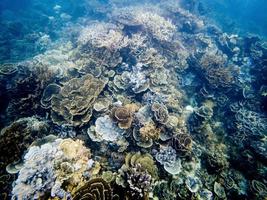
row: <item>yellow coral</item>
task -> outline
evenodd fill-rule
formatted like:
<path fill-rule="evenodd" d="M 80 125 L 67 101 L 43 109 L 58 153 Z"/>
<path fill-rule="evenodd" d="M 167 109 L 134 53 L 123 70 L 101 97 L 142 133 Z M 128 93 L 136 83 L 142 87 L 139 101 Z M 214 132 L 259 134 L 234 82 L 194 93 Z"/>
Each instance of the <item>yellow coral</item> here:
<path fill-rule="evenodd" d="M 159 137 L 161 130 L 161 129 L 156 127 L 154 123 L 150 122 L 151 123 L 147 123 L 142 127 L 141 127 L 139 131 L 140 133 L 141 139 L 146 140 L 150 139 L 157 140 Z"/>

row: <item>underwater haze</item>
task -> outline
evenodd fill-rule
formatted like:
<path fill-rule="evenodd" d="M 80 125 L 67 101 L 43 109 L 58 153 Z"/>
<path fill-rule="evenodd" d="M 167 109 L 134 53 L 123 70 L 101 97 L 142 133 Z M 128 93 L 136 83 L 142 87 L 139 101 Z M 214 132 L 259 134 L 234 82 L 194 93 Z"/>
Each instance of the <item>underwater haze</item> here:
<path fill-rule="evenodd" d="M 267 200 L 267 11 L 267 2 L 262 0 L 70 0 L 0 0 L 0 199 L 7 200 L 189 200 Z"/>

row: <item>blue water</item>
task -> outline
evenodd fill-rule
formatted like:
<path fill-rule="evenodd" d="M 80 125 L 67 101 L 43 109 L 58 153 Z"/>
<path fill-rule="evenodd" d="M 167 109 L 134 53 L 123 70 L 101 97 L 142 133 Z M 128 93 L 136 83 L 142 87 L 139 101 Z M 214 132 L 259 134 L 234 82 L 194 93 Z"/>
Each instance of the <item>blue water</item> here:
<path fill-rule="evenodd" d="M 267 1 L 263 0 L 211 0 L 213 1 L 207 0 L 200 0 L 199 2 L 203 3 L 204 7 L 206 8 L 207 14 L 211 20 L 217 24 L 225 30 L 225 31 L 233 33 L 240 33 L 244 35 L 250 34 L 259 35 L 266 38 L 267 34 Z"/>

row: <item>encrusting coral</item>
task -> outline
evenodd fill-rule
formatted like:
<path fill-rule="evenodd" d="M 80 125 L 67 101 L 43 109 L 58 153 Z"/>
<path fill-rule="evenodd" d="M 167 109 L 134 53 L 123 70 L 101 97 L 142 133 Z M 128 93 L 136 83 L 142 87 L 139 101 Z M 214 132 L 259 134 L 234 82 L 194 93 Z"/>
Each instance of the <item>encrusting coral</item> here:
<path fill-rule="evenodd" d="M 106 84 L 106 81 L 95 78 L 89 74 L 79 78 L 74 78 L 64 84 L 59 93 L 52 96 L 51 101 L 52 112 L 51 114 L 53 122 L 60 125 L 61 124 L 66 123 L 70 124 L 74 126 L 82 126 L 87 123 L 90 119 L 92 115 L 93 105 L 98 96 L 102 91 Z"/>

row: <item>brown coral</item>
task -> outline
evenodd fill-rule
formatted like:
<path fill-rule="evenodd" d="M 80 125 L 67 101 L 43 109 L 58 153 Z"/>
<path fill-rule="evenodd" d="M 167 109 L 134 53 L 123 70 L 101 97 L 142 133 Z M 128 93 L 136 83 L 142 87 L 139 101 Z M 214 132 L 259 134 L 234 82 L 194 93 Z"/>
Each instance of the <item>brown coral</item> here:
<path fill-rule="evenodd" d="M 161 131 L 161 129 L 156 127 L 154 123 L 152 122 L 146 122 L 139 130 L 136 126 L 133 130 L 133 137 L 135 140 L 137 145 L 143 148 L 148 148 L 152 146 L 153 145 L 153 141 L 158 139 L 160 135 Z"/>
<path fill-rule="evenodd" d="M 83 186 L 81 187 L 74 193 L 73 200 L 97 200 L 114 200 L 119 199 L 118 195 L 113 195 L 113 192 L 111 187 L 106 181 L 101 178 L 95 178 L 93 179 L 92 179 Z"/>
<path fill-rule="evenodd" d="M 0 168 L 3 169 L 7 166 L 5 165 L 12 163 L 12 162 L 20 160 L 22 155 L 26 149 L 30 146 L 32 142 L 39 138 L 48 133 L 49 129 L 48 125 L 44 122 L 40 121 L 37 119 L 33 117 L 29 118 L 22 118 L 14 122 L 10 125 L 2 129 L 0 136 L 0 144 L 1 148 L 0 151 L 0 155 L 1 165 L 4 165 Z"/>
<path fill-rule="evenodd" d="M 200 60 L 200 64 L 201 68 L 204 72 L 204 75 L 206 79 L 209 83 L 211 87 L 215 88 L 222 87 L 230 87 L 234 82 L 234 74 L 233 76 L 234 71 L 233 71 L 232 67 L 225 67 L 226 63 L 226 62 L 223 56 L 221 56 L 213 54 L 205 54 Z"/>
<path fill-rule="evenodd" d="M 127 105 L 119 107 L 114 107 L 111 111 L 110 117 L 115 121 L 118 122 L 118 126 L 122 129 L 129 129 L 131 126 L 133 119 L 133 113 L 138 110 L 138 106 L 135 104 L 127 104 Z"/>
<path fill-rule="evenodd" d="M 162 124 L 166 124 L 168 121 L 169 115 L 167 107 L 165 105 L 158 103 L 153 103 L 151 107 L 151 109 L 153 112 L 155 118 L 157 122 L 161 123 Z"/>
<path fill-rule="evenodd" d="M 59 124 L 68 123 L 74 126 L 81 126 L 88 122 L 92 115 L 92 108 L 94 103 L 98 96 L 106 85 L 106 81 L 95 78 L 89 74 L 79 78 L 74 78 L 67 82 L 65 84 L 57 95 L 53 95 L 51 100 L 52 112 L 52 119 L 54 123 Z"/>
<path fill-rule="evenodd" d="M 191 151 L 192 147 L 192 139 L 189 134 L 182 133 L 184 134 L 178 134 L 176 137 L 172 138 L 172 145 L 174 149 L 178 152 L 187 152 Z"/>

